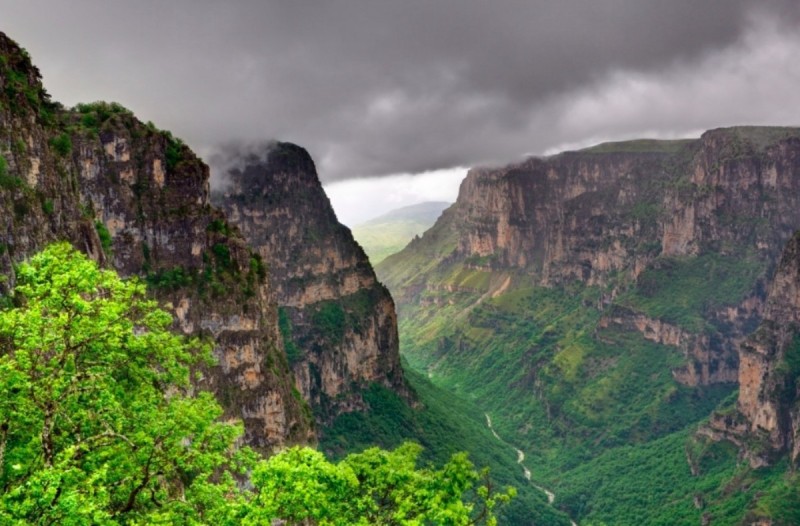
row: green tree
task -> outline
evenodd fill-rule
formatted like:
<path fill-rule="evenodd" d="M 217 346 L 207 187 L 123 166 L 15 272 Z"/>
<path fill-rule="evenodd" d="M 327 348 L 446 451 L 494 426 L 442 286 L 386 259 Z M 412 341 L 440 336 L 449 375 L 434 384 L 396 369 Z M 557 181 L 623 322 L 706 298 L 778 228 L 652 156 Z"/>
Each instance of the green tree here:
<path fill-rule="evenodd" d="M 145 297 L 145 287 L 136 280 L 123 281 L 112 271 L 99 269 L 93 262 L 64 243 L 53 245 L 18 268 L 13 307 L 0 313 L 0 521 L 4 524 L 92 524 L 147 523 L 188 524 L 210 521 L 221 523 L 236 506 L 235 484 L 231 475 L 218 469 L 232 461 L 232 445 L 242 426 L 217 422 L 222 410 L 209 393 L 190 394 L 189 368 L 210 356 L 209 349 L 195 341 L 188 342 L 168 331 L 172 318 Z"/>
<path fill-rule="evenodd" d="M 494 491 L 486 473 L 476 471 L 464 453 L 455 454 L 440 470 L 430 467 L 417 468 L 421 446 L 407 442 L 393 451 L 372 448 L 360 453 L 350 455 L 337 464 L 329 463 L 321 453 L 307 448 L 291 448 L 258 465 L 251 476 L 257 493 L 242 524 L 256 526 L 279 518 L 291 525 L 312 524 L 322 526 L 371 525 L 445 525 L 496 524 L 495 506 L 509 501 L 515 493 L 513 487 L 499 493 Z"/>

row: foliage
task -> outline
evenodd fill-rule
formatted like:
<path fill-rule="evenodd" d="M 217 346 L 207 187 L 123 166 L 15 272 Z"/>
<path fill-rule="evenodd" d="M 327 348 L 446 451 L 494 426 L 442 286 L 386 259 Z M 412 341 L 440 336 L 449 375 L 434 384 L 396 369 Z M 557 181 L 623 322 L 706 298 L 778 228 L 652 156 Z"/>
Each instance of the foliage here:
<path fill-rule="evenodd" d="M 216 261 L 219 266 L 223 269 L 233 269 L 233 261 L 232 263 L 230 248 L 226 244 L 222 243 L 217 243 L 212 246 L 212 251 L 214 255 Z"/>
<path fill-rule="evenodd" d="M 586 479 L 586 492 L 576 497 L 588 503 L 582 507 L 569 496 L 572 486 L 559 480 L 573 480 L 571 474 L 600 455 L 626 446 L 633 451 L 646 451 L 657 462 L 657 450 L 648 446 L 654 441 L 673 436 L 706 417 L 719 401 L 727 397 L 733 388 L 729 385 L 693 388 L 677 385 L 670 372 L 685 362 L 681 350 L 647 341 L 637 333 L 629 333 L 614 326 L 598 327 L 601 312 L 596 309 L 599 291 L 577 284 L 563 287 L 541 288 L 510 287 L 505 293 L 476 303 L 483 292 L 447 291 L 444 287 L 425 292 L 423 307 L 400 309 L 401 349 L 414 368 L 423 372 L 437 385 L 470 400 L 491 415 L 499 434 L 525 451 L 532 464 L 534 481 L 557 492 L 556 506 L 568 508 L 574 520 L 599 519 L 587 507 L 611 474 L 591 467 Z M 632 493 L 648 485 L 646 469 L 614 482 Z M 624 517 L 622 499 L 605 501 L 603 519 Z M 685 459 L 681 457 L 680 487 L 693 485 Z M 438 273 L 437 279 L 446 280 L 462 271 L 452 269 Z M 690 514 L 696 522 L 700 514 L 689 501 Z"/>
<path fill-rule="evenodd" d="M 175 291 L 183 287 L 191 285 L 195 278 L 192 272 L 181 266 L 177 266 L 170 269 L 161 269 L 147 274 L 146 279 L 148 286 L 159 289 Z"/>
<path fill-rule="evenodd" d="M 63 133 L 51 139 L 50 144 L 58 155 L 65 157 L 71 153 L 72 149 L 72 142 L 70 137 L 68 133 Z"/>
<path fill-rule="evenodd" d="M 295 343 L 293 339 L 292 324 L 288 313 L 285 307 L 278 307 L 278 319 L 280 332 L 283 340 L 285 352 L 290 366 L 292 366 L 302 358 L 302 352 Z"/>
<path fill-rule="evenodd" d="M 610 329 L 593 333 L 585 329 L 598 323 L 599 312 L 584 306 L 584 297 L 592 291 L 548 289 L 518 289 L 482 303 L 461 317 L 457 312 L 472 301 L 470 295 L 459 302 L 439 308 L 439 313 L 401 320 L 403 349 L 417 367 L 438 366 L 429 372 L 436 383 L 483 401 L 481 405 L 492 414 L 513 416 L 514 424 L 530 429 L 522 441 L 540 444 L 555 440 L 563 433 L 572 439 L 562 445 L 574 444 L 576 459 L 621 441 L 646 439 L 669 430 L 679 429 L 704 410 L 709 411 L 722 393 L 715 393 L 698 409 L 692 409 L 697 393 L 676 386 L 669 371 L 682 363 L 680 351 L 649 342 L 638 336 Z M 532 389 L 547 402 L 547 407 L 528 394 Z M 590 449 L 577 444 L 585 440 L 594 444 Z M 535 376 L 530 371 L 530 363 L 538 363 Z M 525 425 L 530 419 L 543 424 L 538 426 Z"/>
<path fill-rule="evenodd" d="M 215 219 L 208 224 L 207 230 L 210 232 L 220 233 L 224 235 L 230 235 L 231 231 L 230 227 L 226 221 L 222 219 Z"/>
<path fill-rule="evenodd" d="M 46 199 L 42 201 L 42 209 L 44 213 L 48 215 L 52 215 L 54 212 L 54 203 L 52 199 Z"/>
<path fill-rule="evenodd" d="M 120 104 L 115 102 L 96 101 L 91 103 L 80 103 L 73 108 L 73 111 L 79 115 L 77 129 L 88 133 L 93 136 L 97 136 L 105 123 L 115 116 L 123 116 L 132 117 L 132 112 Z"/>
<path fill-rule="evenodd" d="M 199 268 L 178 265 L 171 268 L 152 269 L 151 250 L 146 244 L 142 245 L 144 268 L 147 272 L 146 281 L 149 286 L 155 289 L 174 291 L 187 287 L 194 287 L 202 299 L 217 297 L 232 291 L 239 292 L 245 299 L 255 295 L 257 284 L 263 283 L 266 278 L 266 268 L 258 254 L 251 253 L 249 261 L 248 272 L 242 273 L 227 241 L 213 244 L 210 251 L 203 251 L 202 256 L 203 267 Z"/>
<path fill-rule="evenodd" d="M 772 477 L 773 481 L 768 487 L 763 497 L 759 499 L 750 515 L 752 520 L 763 518 L 772 519 L 774 525 L 788 526 L 800 524 L 800 477 L 794 472 L 783 474 L 777 473 Z"/>
<path fill-rule="evenodd" d="M 264 283 L 267 277 L 267 268 L 261 256 L 257 253 L 253 252 L 250 257 L 249 264 L 250 271 L 250 275 L 254 277 L 252 278 L 259 283 Z"/>
<path fill-rule="evenodd" d="M 374 383 L 362 394 L 369 408 L 369 412 L 352 412 L 339 415 L 331 426 L 322 432 L 320 447 L 336 457 L 343 457 L 348 451 L 357 451 L 376 445 L 385 448 L 393 448 L 408 440 L 418 441 L 425 447 L 420 457 L 425 461 L 442 464 L 456 451 L 468 451 L 471 459 L 478 465 L 491 466 L 491 477 L 496 485 L 517 487 L 517 495 L 509 504 L 498 511 L 499 524 L 523 524 L 533 520 L 536 524 L 569 525 L 568 518 L 548 505 L 544 494 L 533 486 L 524 478 L 522 469 L 517 462 L 516 452 L 508 445 L 497 440 L 486 426 L 485 415 L 473 404 L 434 386 L 422 376 L 405 366 L 406 378 L 417 394 L 421 407 L 413 408 L 393 391 Z"/>
<path fill-rule="evenodd" d="M 109 254 L 112 247 L 113 240 L 109 231 L 105 224 L 101 221 L 97 220 L 95 223 L 95 228 L 97 232 L 103 251 L 107 254 Z"/>
<path fill-rule="evenodd" d="M 509 501 L 514 495 L 513 488 L 497 493 L 483 473 L 477 472 L 464 454 L 456 454 L 440 469 L 417 467 L 421 446 L 407 442 L 393 451 L 383 451 L 375 447 L 349 456 L 336 464 L 327 461 L 321 453 L 305 448 L 291 448 L 260 464 L 253 472 L 252 481 L 256 489 L 256 496 L 241 524 L 248 525 L 268 524 L 279 517 L 291 524 L 317 524 L 321 526 L 380 525 L 408 525 L 435 524 L 439 525 L 496 524 L 495 507 Z M 471 499 L 464 499 L 470 491 L 475 496 Z"/>
<path fill-rule="evenodd" d="M 321 301 L 312 316 L 312 322 L 315 328 L 317 328 L 326 340 L 335 343 L 341 341 L 344 335 L 345 327 L 345 312 L 342 306 L 339 302 L 331 300 Z"/>
<path fill-rule="evenodd" d="M 209 349 L 169 333 L 171 317 L 145 298 L 145 287 L 136 281 L 123 282 L 112 272 L 103 270 L 65 244 L 55 244 L 18 268 L 14 303 L 20 306 L 0 312 L 0 439 L 0 487 L 0 522 L 7 524 L 40 523 L 78 524 L 161 523 L 184 524 L 216 517 L 229 505 L 223 496 L 236 488 L 230 475 L 216 472 L 220 466 L 231 460 L 230 449 L 242 426 L 216 422 L 222 411 L 209 393 L 189 394 L 189 367 L 210 359 Z"/>
<path fill-rule="evenodd" d="M 0 188 L 9 189 L 22 187 L 24 184 L 21 178 L 10 175 L 8 171 L 8 167 L 6 159 L 0 154 Z"/>
<path fill-rule="evenodd" d="M 183 151 L 187 148 L 180 139 L 175 138 L 168 132 L 164 132 L 167 140 L 165 151 L 166 166 L 170 171 L 174 171 L 183 157 Z"/>
<path fill-rule="evenodd" d="M 211 364 L 210 347 L 170 334 L 171 317 L 146 298 L 145 286 L 136 280 L 122 281 L 64 243 L 53 245 L 18 268 L 14 302 L 0 314 L 0 524 L 102 524 L 268 524 L 279 518 L 289 524 L 488 524 L 496 524 L 495 510 L 513 497 L 514 490 L 495 491 L 486 473 L 476 471 L 464 454 L 454 454 L 441 468 L 417 467 L 421 446 L 405 444 L 390 452 L 373 448 L 333 464 L 309 448 L 293 448 L 266 460 L 258 460 L 247 447 L 234 448 L 243 426 L 217 421 L 223 412 L 210 393 L 196 393 L 189 383 L 192 367 Z M 250 472 L 251 491 L 238 484 Z"/>
<path fill-rule="evenodd" d="M 556 489 L 561 504 L 569 509 L 573 517 L 584 517 L 580 524 L 590 524 L 686 526 L 697 525 L 704 516 L 713 517 L 713 524 L 732 526 L 755 523 L 760 518 L 771 518 L 776 525 L 798 524 L 797 517 L 800 489 L 796 475 L 786 472 L 786 462 L 756 470 L 737 464 L 737 448 L 728 443 L 712 443 L 705 451 L 699 465 L 703 466 L 698 475 L 692 475 L 685 460 L 687 442 L 693 440 L 688 429 L 647 444 L 615 448 L 563 475 Z"/>
<path fill-rule="evenodd" d="M 22 116 L 29 108 L 37 116 L 39 121 L 45 124 L 52 124 L 54 120 L 54 114 L 61 106 L 51 101 L 50 96 L 41 84 L 38 72 L 32 65 L 28 54 L 25 50 L 20 48 L 18 52 L 3 56 L 4 60 L 0 64 L 0 73 L 4 79 L 2 94 L 8 101 L 10 110 Z"/>

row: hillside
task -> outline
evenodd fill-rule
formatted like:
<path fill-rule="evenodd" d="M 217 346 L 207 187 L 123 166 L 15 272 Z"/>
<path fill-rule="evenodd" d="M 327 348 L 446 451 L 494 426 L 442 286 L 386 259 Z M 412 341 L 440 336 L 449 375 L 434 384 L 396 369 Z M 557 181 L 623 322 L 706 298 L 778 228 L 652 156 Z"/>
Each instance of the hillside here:
<path fill-rule="evenodd" d="M 735 404 L 740 360 L 737 346 L 763 319 L 769 284 L 785 245 L 800 223 L 800 129 L 743 127 L 708 131 L 700 140 L 612 143 L 542 159 L 534 158 L 504 168 L 472 170 L 462 184 L 458 201 L 420 238 L 376 267 L 398 303 L 402 351 L 411 367 L 429 377 L 434 384 L 468 398 L 492 416 L 501 435 L 509 437 L 532 459 L 534 478 L 557 493 L 556 504 L 577 520 L 627 524 L 697 524 L 706 515 L 719 519 L 712 524 L 737 524 L 749 510 L 758 508 L 758 492 L 781 482 L 785 465 L 763 473 L 736 468 L 736 448 L 692 438 L 715 407 L 728 408 Z M 721 487 L 732 483 L 740 493 L 735 504 Z M 685 461 L 687 451 L 699 453 L 694 466 Z M 646 503 L 654 498 L 663 504 L 654 507 Z"/>
<path fill-rule="evenodd" d="M 396 209 L 352 228 L 353 236 L 369 257 L 372 264 L 376 265 L 390 255 L 398 252 L 408 244 L 413 238 L 422 234 L 434 224 L 436 220 L 451 203 L 443 202 L 425 202 Z"/>

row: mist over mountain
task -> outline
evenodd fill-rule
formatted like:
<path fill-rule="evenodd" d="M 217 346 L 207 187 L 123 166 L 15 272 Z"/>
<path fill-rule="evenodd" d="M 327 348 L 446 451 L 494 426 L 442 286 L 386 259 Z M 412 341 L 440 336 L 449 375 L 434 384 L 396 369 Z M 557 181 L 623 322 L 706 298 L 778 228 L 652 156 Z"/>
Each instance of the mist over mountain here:
<path fill-rule="evenodd" d="M 392 210 L 380 216 L 353 227 L 353 236 L 364 249 L 373 265 L 377 264 L 388 256 L 399 251 L 415 237 L 420 235 L 433 225 L 444 209 L 452 203 L 437 201 L 420 203 Z"/>

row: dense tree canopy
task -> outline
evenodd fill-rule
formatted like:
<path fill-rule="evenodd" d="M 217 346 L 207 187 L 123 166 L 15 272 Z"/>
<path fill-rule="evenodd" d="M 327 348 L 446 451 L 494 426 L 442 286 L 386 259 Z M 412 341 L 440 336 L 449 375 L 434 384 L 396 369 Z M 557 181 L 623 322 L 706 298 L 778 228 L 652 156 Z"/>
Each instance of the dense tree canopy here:
<path fill-rule="evenodd" d="M 240 426 L 216 422 L 222 411 L 208 392 L 189 396 L 189 368 L 211 353 L 196 341 L 187 342 L 168 331 L 172 318 L 146 298 L 144 285 L 135 280 L 123 281 L 112 271 L 104 270 L 66 244 L 53 245 L 18 268 L 14 302 L 16 307 L 0 312 L 0 483 L 3 491 L 0 506 L 2 522 L 71 524 L 163 521 L 169 523 L 190 523 L 214 514 L 214 506 L 204 506 L 203 502 L 233 486 L 231 480 L 211 480 L 216 468 L 230 459 L 232 442 L 241 432 Z"/>
<path fill-rule="evenodd" d="M 375 447 L 347 457 L 336 465 L 328 462 L 321 453 L 307 448 L 292 448 L 259 465 L 253 472 L 253 481 L 259 491 L 243 524 L 250 525 L 268 524 L 271 518 L 281 517 L 293 524 L 315 524 L 331 526 L 369 525 L 446 525 L 497 524 L 492 511 L 498 503 L 507 502 L 514 494 L 513 488 L 501 493 L 494 493 L 486 473 L 477 473 L 464 453 L 454 455 L 441 469 L 417 468 L 421 447 L 413 443 L 407 443 L 390 452 Z"/>
<path fill-rule="evenodd" d="M 443 468 L 417 467 L 420 447 L 409 443 L 389 453 L 375 448 L 334 463 L 310 448 L 291 448 L 266 460 L 235 444 L 242 426 L 218 421 L 222 411 L 212 394 L 192 390 L 189 371 L 201 361 L 211 360 L 208 346 L 169 333 L 172 317 L 147 298 L 145 286 L 136 279 L 124 281 L 63 243 L 53 245 L 18 267 L 12 306 L 0 312 L 0 524 L 170 524 L 261 525 L 280 518 L 288 524 L 347 525 L 494 524 L 493 507 L 511 498 L 513 491 L 493 492 L 488 477 L 476 471 L 464 454 L 455 454 Z"/>

